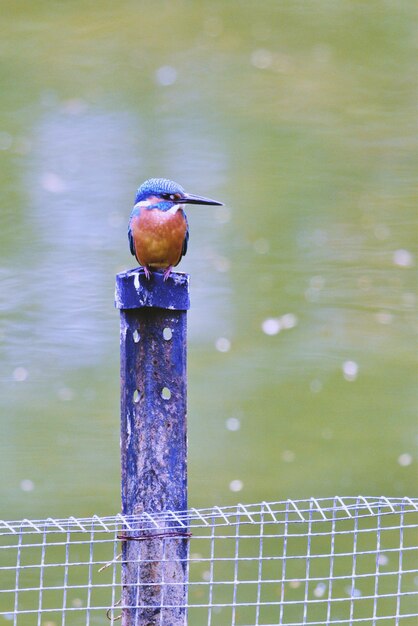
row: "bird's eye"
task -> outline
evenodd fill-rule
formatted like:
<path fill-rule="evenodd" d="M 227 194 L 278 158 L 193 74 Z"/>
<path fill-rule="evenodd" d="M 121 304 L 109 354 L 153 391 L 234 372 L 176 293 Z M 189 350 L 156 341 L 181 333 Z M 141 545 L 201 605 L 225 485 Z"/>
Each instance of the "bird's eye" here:
<path fill-rule="evenodd" d="M 174 194 L 170 194 L 166 193 L 161 196 L 166 200 L 172 201 L 173 202 L 177 201 L 181 199 L 181 195 L 177 193 Z"/>

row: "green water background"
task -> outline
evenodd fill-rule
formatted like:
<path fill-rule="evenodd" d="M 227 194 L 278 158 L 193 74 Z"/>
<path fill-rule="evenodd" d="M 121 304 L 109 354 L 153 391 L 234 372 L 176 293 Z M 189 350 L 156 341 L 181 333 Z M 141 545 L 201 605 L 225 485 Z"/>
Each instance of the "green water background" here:
<path fill-rule="evenodd" d="M 113 304 L 114 274 L 135 265 L 129 254 L 126 229 L 136 187 L 149 176 L 171 177 L 193 192 L 225 201 L 224 209 L 189 208 L 190 235 L 189 253 L 178 269 L 190 272 L 192 305 L 189 318 L 189 503 L 195 507 L 302 497 L 364 494 L 401 496 L 416 494 L 416 195 L 416 78 L 414 70 L 414 3 L 389 1 L 243 2 L 158 1 L 154 2 L 2 2 L 0 80 L 0 324 L 1 518 L 112 514 L 119 510 L 119 319 Z"/>

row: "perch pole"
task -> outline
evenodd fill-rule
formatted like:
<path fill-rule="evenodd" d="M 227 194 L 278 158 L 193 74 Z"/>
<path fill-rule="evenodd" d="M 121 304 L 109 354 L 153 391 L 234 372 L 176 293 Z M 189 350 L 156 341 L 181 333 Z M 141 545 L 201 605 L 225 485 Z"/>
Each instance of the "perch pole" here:
<path fill-rule="evenodd" d="M 183 511 L 187 509 L 186 337 L 186 320 L 189 307 L 189 278 L 187 274 L 172 273 L 164 283 L 162 274 L 154 273 L 148 281 L 141 269 L 117 274 L 115 303 L 120 312 L 121 406 L 121 480 L 122 514 L 126 516 L 167 511 Z M 187 539 L 184 527 L 179 528 L 173 520 L 171 524 L 172 532 L 158 530 L 152 523 L 142 536 L 122 541 L 122 626 L 151 626 L 158 625 L 183 626 L 187 623 L 186 606 L 187 594 L 186 583 Z"/>

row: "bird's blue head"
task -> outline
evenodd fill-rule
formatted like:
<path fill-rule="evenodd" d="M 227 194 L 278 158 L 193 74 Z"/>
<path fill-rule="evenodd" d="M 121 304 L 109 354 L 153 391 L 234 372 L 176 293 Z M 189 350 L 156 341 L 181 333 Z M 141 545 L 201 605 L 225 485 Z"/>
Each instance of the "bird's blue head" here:
<path fill-rule="evenodd" d="M 138 189 L 135 198 L 135 205 L 152 198 L 154 201 L 148 208 L 157 207 L 162 210 L 169 210 L 173 205 L 180 204 L 223 205 L 222 203 L 204 197 L 186 193 L 183 187 L 177 183 L 168 179 L 158 178 L 147 179 Z"/>
<path fill-rule="evenodd" d="M 179 201 L 185 193 L 185 190 L 180 185 L 173 181 L 161 178 L 152 178 L 147 180 L 138 188 L 135 199 L 135 204 L 153 196 L 157 198 L 172 202 Z"/>

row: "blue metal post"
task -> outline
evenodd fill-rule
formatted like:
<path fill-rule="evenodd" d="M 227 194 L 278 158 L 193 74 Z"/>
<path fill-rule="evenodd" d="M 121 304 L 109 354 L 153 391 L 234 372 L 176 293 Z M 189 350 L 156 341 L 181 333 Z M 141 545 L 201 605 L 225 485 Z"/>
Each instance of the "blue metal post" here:
<path fill-rule="evenodd" d="M 116 275 L 116 306 L 120 309 L 121 389 L 121 430 L 122 514 L 128 515 L 166 511 L 187 510 L 186 352 L 186 318 L 189 305 L 189 278 L 186 274 L 172 273 L 165 283 L 161 274 L 154 273 L 148 281 L 141 270 L 137 269 Z M 173 533 L 165 537 L 150 525 L 145 536 L 123 542 L 122 563 L 122 626 L 151 626 L 155 624 L 182 626 L 186 623 L 186 566 L 188 545 L 183 526 L 177 537 L 174 524 Z"/>

